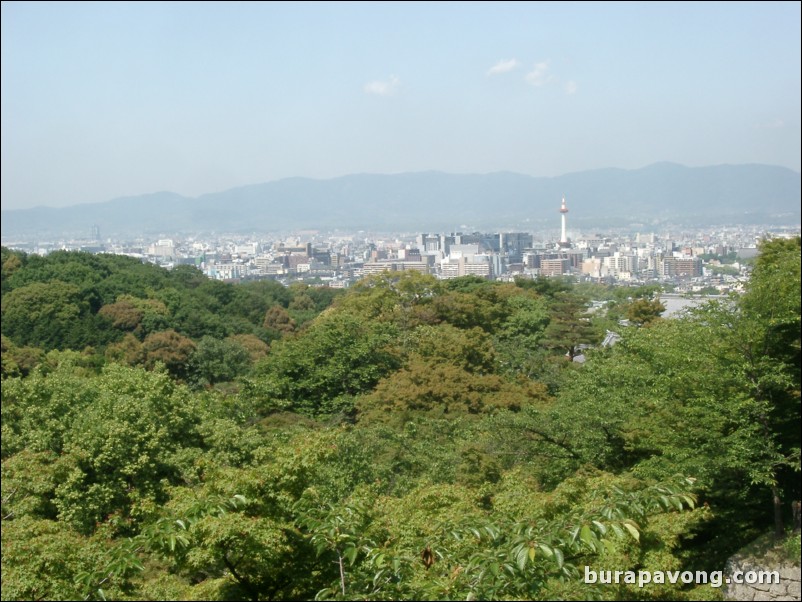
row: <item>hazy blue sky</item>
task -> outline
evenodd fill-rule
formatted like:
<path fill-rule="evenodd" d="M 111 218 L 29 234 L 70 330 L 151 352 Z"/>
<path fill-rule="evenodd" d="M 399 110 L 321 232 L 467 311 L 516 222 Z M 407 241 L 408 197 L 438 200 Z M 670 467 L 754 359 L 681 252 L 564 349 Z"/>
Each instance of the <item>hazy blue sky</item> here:
<path fill-rule="evenodd" d="M 767 163 L 800 170 L 800 2 L 660 3 L 406 3 L 140 3 L 2 2 L 2 207 L 61 206 L 163 190 L 190 196 L 293 176 L 325 178 L 348 174 L 439 170 L 456 173 L 510 171 L 545 177 L 600 167 L 638 168 L 662 160 L 694 166 L 728 163 Z"/>

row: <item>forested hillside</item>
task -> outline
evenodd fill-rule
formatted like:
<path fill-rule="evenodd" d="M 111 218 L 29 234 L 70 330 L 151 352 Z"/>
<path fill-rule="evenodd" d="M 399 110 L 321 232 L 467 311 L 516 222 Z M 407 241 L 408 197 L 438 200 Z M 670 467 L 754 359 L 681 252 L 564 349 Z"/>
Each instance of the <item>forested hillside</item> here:
<path fill-rule="evenodd" d="M 718 599 L 718 588 L 688 585 L 584 584 L 585 570 L 721 570 L 727 557 L 759 534 L 791 527 L 791 502 L 800 498 L 800 239 L 764 242 L 746 293 L 675 319 L 662 319 L 658 291 L 651 288 L 610 290 L 548 280 L 495 283 L 469 277 L 446 281 L 415 274 L 371 276 L 342 294 L 324 287 L 257 282 L 229 284 L 209 280 L 191 266 L 165 270 L 124 257 L 61 252 L 42 257 L 2 249 L 2 599 L 171 599 L 254 600 L 306 599 Z M 614 346 L 599 345 L 607 328 L 622 336 Z M 608 300 L 602 311 L 588 311 L 590 298 Z M 585 363 L 570 361 L 582 351 Z"/>

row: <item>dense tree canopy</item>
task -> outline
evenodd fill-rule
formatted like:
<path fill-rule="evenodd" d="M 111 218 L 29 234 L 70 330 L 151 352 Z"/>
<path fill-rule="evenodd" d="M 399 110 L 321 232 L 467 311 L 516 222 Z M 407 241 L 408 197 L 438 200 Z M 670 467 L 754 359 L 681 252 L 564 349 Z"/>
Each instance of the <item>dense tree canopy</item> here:
<path fill-rule="evenodd" d="M 683 584 L 602 586 L 582 582 L 582 570 L 721 570 L 726 558 L 758 533 L 781 528 L 800 492 L 800 243 L 798 239 L 764 241 L 746 293 L 698 309 L 678 319 L 659 319 L 658 291 L 647 288 L 618 292 L 547 278 L 498 284 L 473 277 L 442 281 L 416 273 L 387 273 L 362 280 L 345 294 L 326 288 L 261 281 L 232 284 L 210 281 L 191 265 L 167 271 L 128 258 L 60 252 L 44 257 L 2 251 L 2 582 L 4 599 L 199 599 L 228 600 L 335 599 L 717 599 L 716 588 Z M 621 341 L 608 349 L 597 346 L 604 328 L 615 327 Z M 590 315 L 589 301 L 595 293 L 608 306 Z M 586 363 L 569 362 L 581 349 Z"/>

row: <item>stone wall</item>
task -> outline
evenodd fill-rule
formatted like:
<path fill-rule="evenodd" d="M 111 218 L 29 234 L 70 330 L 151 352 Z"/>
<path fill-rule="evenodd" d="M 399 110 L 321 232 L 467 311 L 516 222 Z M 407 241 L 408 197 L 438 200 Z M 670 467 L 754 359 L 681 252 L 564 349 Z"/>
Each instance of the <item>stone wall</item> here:
<path fill-rule="evenodd" d="M 725 586 L 724 594 L 725 600 L 744 601 L 799 601 L 802 596 L 802 571 L 799 566 L 794 566 L 787 562 L 765 555 L 756 558 L 753 554 L 745 553 L 739 553 L 728 560 L 725 570 L 725 574 L 731 582 Z M 753 580 L 757 573 L 768 571 L 776 571 L 779 575 L 779 583 L 744 583 L 736 584 L 731 580 L 736 571 L 740 571 L 741 579 L 751 576 Z"/>

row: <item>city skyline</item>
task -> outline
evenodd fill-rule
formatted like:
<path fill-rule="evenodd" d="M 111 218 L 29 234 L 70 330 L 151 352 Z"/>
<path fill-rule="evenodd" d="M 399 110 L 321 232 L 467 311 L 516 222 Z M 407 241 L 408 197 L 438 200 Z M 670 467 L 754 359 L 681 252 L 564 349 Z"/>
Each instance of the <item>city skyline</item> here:
<path fill-rule="evenodd" d="M 665 160 L 689 166 L 762 163 L 800 170 L 800 8 L 798 3 L 473 3 L 462 5 L 450 3 L 257 3 L 228 6 L 221 3 L 8 3 L 2 4 L 2 208 L 61 207 L 165 190 L 190 196 L 292 177 L 324 179 L 357 173 L 398 173 L 435 170 L 453 173 L 513 172 L 548 177 L 603 167 L 634 169 Z"/>

